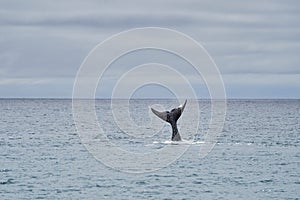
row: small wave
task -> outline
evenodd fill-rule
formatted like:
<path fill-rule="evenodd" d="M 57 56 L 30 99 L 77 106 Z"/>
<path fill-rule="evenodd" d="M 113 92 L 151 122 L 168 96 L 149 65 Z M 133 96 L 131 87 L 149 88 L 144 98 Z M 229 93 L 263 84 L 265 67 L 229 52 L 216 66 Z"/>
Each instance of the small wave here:
<path fill-rule="evenodd" d="M 9 179 L 6 181 L 0 181 L 0 185 L 13 184 L 13 182 L 14 184 L 13 179 Z"/>
<path fill-rule="evenodd" d="M 206 142 L 204 141 L 198 141 L 190 140 L 174 141 L 169 140 L 165 141 L 154 141 L 153 144 L 179 144 L 177 145 L 183 144 L 188 145 L 199 144 L 203 144 Z"/>
<path fill-rule="evenodd" d="M 9 172 L 13 170 L 8 169 L 0 169 L 0 173 L 3 172 Z"/>

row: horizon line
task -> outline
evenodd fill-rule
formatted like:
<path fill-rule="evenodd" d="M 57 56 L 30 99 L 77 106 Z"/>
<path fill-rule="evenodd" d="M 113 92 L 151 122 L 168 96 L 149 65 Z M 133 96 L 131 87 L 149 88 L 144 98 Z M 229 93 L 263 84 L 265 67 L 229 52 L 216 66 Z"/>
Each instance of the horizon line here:
<path fill-rule="evenodd" d="M 0 97 L 0 100 L 74 100 L 72 99 L 81 100 L 176 100 L 177 98 L 158 98 L 160 97 L 152 98 L 129 98 L 131 99 L 125 98 L 105 98 L 107 97 L 101 98 L 80 98 L 60 97 Z M 223 99 L 219 98 L 215 99 L 207 98 L 196 98 L 196 100 L 300 100 L 300 98 L 290 98 L 292 97 L 284 98 L 280 97 L 280 98 L 269 97 L 267 98 L 263 98 L 243 97 L 234 97 L 232 98 L 227 98 Z M 179 99 L 185 99 L 189 100 L 193 99 L 194 101 L 194 98 L 178 98 Z"/>

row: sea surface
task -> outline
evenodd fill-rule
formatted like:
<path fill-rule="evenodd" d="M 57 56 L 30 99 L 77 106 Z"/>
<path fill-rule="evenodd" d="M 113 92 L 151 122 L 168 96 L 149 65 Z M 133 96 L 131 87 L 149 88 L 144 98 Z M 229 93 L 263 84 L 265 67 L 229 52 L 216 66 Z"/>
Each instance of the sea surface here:
<path fill-rule="evenodd" d="M 97 119 L 106 136 L 112 143 L 129 152 L 142 153 L 150 153 L 166 148 L 174 150 L 182 145 L 189 145 L 185 152 L 172 162 L 162 168 L 143 173 L 129 173 L 121 169 L 106 165 L 86 148 L 85 142 L 77 131 L 72 112 L 72 99 L 0 99 L 0 200 L 11 199 L 300 199 L 300 100 L 228 100 L 224 127 L 220 136 L 211 152 L 204 157 L 200 157 L 200 148 L 205 142 L 205 134 L 209 126 L 211 116 L 210 112 L 211 104 L 209 100 L 201 100 L 192 103 L 188 101 L 186 109 L 179 120 L 179 130 L 183 139 L 195 121 L 199 121 L 199 126 L 192 139 L 187 137 L 185 144 L 173 144 L 169 141 L 171 136 L 171 127 L 163 122 L 159 132 L 148 135 L 141 135 L 136 140 L 134 134 L 127 134 L 125 130 L 119 127 L 114 116 L 111 112 L 111 100 L 96 100 L 95 105 Z M 130 100 L 129 107 L 124 100 L 120 100 L 117 104 L 128 108 L 130 118 L 139 126 L 146 124 L 147 133 L 151 132 L 152 128 L 148 123 L 152 118 L 149 106 L 160 104 L 169 109 L 177 106 L 179 102 L 174 100 Z M 193 103 L 199 105 L 199 110 L 191 109 Z M 200 117 L 196 119 L 194 113 L 200 113 Z M 138 164 L 139 160 L 135 160 L 130 162 Z M 156 159 L 163 162 L 162 157 Z M 97 147 L 101 150 L 102 146 Z"/>

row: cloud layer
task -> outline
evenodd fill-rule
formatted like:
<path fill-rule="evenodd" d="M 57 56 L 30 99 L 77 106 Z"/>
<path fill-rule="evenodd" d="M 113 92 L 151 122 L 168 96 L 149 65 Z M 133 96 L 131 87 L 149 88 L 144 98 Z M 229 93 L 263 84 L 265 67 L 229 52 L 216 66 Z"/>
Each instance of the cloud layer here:
<path fill-rule="evenodd" d="M 71 97 L 73 83 L 76 73 L 85 57 L 93 47 L 111 35 L 127 29 L 148 26 L 156 26 L 174 29 L 189 35 L 204 46 L 215 61 L 223 76 L 229 97 L 242 98 L 300 98 L 299 90 L 300 86 L 300 19 L 300 2 L 296 0 L 282 1 L 278 0 L 252 1 L 243 2 L 238 0 L 221 1 L 198 1 L 194 0 L 186 1 L 145 1 L 141 2 L 137 0 L 127 1 L 98 1 L 94 0 L 82 1 L 67 1 L 49 2 L 33 0 L 23 1 L 2 0 L 0 4 L 0 97 Z M 244 89 L 252 90 L 251 94 L 247 95 Z M 101 94 L 105 98 L 106 93 Z"/>

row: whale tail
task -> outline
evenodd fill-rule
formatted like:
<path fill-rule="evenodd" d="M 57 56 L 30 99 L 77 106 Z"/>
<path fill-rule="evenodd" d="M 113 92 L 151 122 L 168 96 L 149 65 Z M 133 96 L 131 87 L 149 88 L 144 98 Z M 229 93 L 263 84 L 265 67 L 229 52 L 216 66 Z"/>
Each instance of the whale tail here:
<path fill-rule="evenodd" d="M 161 112 L 156 110 L 152 108 L 151 109 L 153 113 L 161 119 L 171 124 L 172 128 L 172 136 L 171 140 L 174 141 L 181 141 L 181 138 L 177 128 L 177 121 L 180 117 L 184 110 L 187 102 L 187 100 L 185 100 L 185 102 L 177 108 L 172 109 L 171 111 L 167 111 Z"/>

